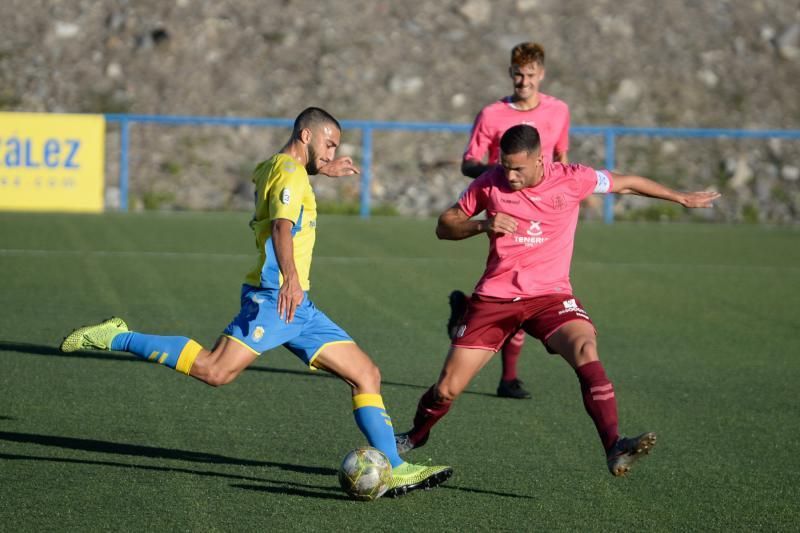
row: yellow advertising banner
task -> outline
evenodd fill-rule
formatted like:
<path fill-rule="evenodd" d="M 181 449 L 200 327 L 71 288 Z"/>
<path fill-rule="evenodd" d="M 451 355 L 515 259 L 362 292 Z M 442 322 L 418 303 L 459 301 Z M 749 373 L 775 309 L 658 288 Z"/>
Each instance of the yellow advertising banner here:
<path fill-rule="evenodd" d="M 67 211 L 100 212 L 104 206 L 104 186 L 105 120 L 102 115 L 43 114 L 28 113 L 0 113 L 0 210 L 31 211 Z"/>

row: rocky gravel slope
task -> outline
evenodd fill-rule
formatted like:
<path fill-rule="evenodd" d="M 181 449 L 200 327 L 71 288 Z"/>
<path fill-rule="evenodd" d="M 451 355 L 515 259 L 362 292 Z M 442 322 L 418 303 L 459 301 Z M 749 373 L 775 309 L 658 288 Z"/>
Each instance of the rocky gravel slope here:
<path fill-rule="evenodd" d="M 0 110 L 291 117 L 308 105 L 321 105 L 343 119 L 470 123 L 480 107 L 510 91 L 506 70 L 509 48 L 524 39 L 540 41 L 548 51 L 548 73 L 542 90 L 570 103 L 573 125 L 605 125 L 778 129 L 800 129 L 800 4 L 783 0 L 643 0 L 639 2 L 557 0 L 375 1 L 138 0 L 5 0 L 0 3 Z M 618 141 L 617 169 L 651 175 L 678 187 L 716 187 L 725 193 L 724 202 L 705 219 L 796 223 L 800 209 L 800 140 L 700 140 L 625 138 Z M 287 132 L 250 128 L 135 126 L 132 132 L 131 191 L 132 207 L 204 209 L 247 208 L 251 200 L 248 173 L 254 162 L 279 147 Z M 404 213 L 428 214 L 448 205 L 466 184 L 457 167 L 467 137 L 462 133 L 375 133 L 373 201 Z M 681 218 L 685 213 L 628 197 L 617 206 L 620 217 Z M 603 165 L 603 139 L 577 135 L 572 137 L 571 160 Z M 357 202 L 358 182 L 317 180 L 321 200 Z M 114 206 L 118 136 L 112 126 L 108 139 L 109 204 Z M 359 133 L 345 132 L 343 151 L 360 157 Z"/>

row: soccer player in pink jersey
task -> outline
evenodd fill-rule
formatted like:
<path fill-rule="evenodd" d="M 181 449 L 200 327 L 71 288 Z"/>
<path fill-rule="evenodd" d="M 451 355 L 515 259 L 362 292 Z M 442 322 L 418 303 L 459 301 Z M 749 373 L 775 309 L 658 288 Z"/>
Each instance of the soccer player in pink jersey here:
<path fill-rule="evenodd" d="M 580 301 L 573 295 L 569 275 L 580 202 L 593 193 L 635 194 L 672 201 L 689 208 L 710 207 L 719 194 L 715 192 L 678 192 L 643 177 L 598 170 L 584 166 L 545 162 L 537 129 L 527 125 L 516 125 L 507 130 L 500 140 L 501 165 L 488 169 L 467 188 L 457 203 L 440 216 L 436 232 L 439 239 L 458 240 L 485 233 L 489 236 L 489 254 L 485 270 L 475 288 L 463 320 L 459 325 L 438 381 L 420 398 L 412 430 L 396 436 L 399 451 L 403 453 L 426 444 L 432 427 L 449 411 L 453 402 L 505 341 L 520 328 L 541 341 L 549 352 L 560 355 L 576 372 L 585 408 L 595 425 L 606 454 L 609 471 L 615 476 L 625 475 L 634 461 L 650 451 L 656 442 L 656 434 L 649 432 L 632 438 L 620 437 L 614 388 L 599 359 L 594 325 Z M 485 210 L 486 220 L 472 218 Z"/>
<path fill-rule="evenodd" d="M 545 75 L 545 51 L 539 43 L 525 42 L 514 47 L 511 52 L 509 75 L 513 82 L 513 94 L 484 107 L 476 117 L 462 162 L 462 174 L 474 179 L 499 162 L 499 145 L 501 136 L 509 127 L 520 124 L 527 124 L 536 128 L 540 136 L 542 158 L 545 164 L 555 161 L 566 163 L 569 140 L 570 111 L 566 103 L 549 95 L 539 92 L 539 87 Z M 525 339 L 525 332 L 520 330 L 510 337 L 502 347 L 502 373 L 496 394 L 501 397 L 524 399 L 532 397 L 517 375 L 517 364 Z M 467 299 L 463 292 L 456 290 L 450 294 L 451 317 L 448 323 L 448 332 L 452 338 L 455 325 L 460 319 L 466 309 Z"/>

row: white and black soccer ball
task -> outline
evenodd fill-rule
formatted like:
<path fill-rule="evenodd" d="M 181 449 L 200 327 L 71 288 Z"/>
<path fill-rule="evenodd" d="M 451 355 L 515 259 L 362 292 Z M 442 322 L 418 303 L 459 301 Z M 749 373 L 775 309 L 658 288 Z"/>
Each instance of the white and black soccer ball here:
<path fill-rule="evenodd" d="M 380 450 L 370 447 L 361 447 L 350 451 L 344 458 L 338 473 L 338 478 L 341 488 L 353 499 L 369 501 L 377 499 L 384 494 L 389 487 L 392 479 L 392 468 L 389 459 Z"/>

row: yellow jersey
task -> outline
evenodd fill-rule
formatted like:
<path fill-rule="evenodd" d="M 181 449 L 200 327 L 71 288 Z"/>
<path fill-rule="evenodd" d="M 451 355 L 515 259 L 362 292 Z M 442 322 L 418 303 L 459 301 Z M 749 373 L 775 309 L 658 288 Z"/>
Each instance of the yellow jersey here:
<path fill-rule="evenodd" d="M 270 289 L 279 289 L 283 282 L 283 276 L 279 268 L 272 237 L 272 221 L 276 219 L 288 219 L 294 224 L 292 231 L 294 261 L 302 288 L 307 291 L 310 287 L 309 277 L 317 218 L 316 200 L 305 167 L 289 155 L 280 153 L 258 164 L 253 173 L 252 180 L 256 186 L 254 215 L 250 225 L 254 233 L 258 256 L 256 264 L 246 277 L 246 283 L 252 286 Z"/>

